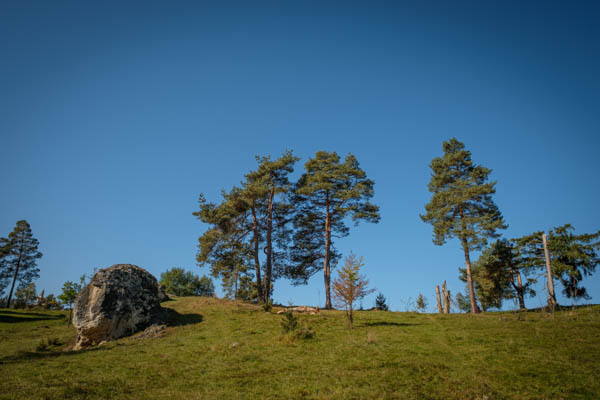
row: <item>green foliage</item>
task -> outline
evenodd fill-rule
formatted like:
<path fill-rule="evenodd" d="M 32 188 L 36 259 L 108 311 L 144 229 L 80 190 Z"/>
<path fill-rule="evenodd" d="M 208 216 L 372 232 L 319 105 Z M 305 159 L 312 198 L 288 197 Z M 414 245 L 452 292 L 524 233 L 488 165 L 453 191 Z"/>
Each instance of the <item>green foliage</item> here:
<path fill-rule="evenodd" d="M 281 322 L 281 327 L 284 333 L 288 333 L 296 330 L 299 326 L 297 318 L 294 315 L 291 309 L 286 311 L 283 315 L 283 319 Z"/>
<path fill-rule="evenodd" d="M 207 202 L 201 193 L 199 201 L 199 211 L 192 213 L 210 227 L 199 239 L 197 261 L 199 265 L 209 264 L 212 276 L 221 278 L 225 290 L 231 293 L 237 292 L 234 287 L 243 276 L 256 280 L 254 287 L 255 295 L 249 291 L 245 297 L 252 299 L 259 298 L 263 301 L 267 301 L 272 293 L 272 282 L 283 274 L 287 267 L 290 217 L 292 210 L 285 200 L 290 186 L 288 176 L 293 170 L 293 166 L 297 159 L 288 151 L 275 161 L 267 157 L 257 157 L 258 169 L 246 175 L 241 187 L 233 187 L 230 192 L 222 191 L 222 201 L 218 204 Z M 265 260 L 262 266 L 260 261 L 262 244 Z M 260 277 L 264 275 L 264 283 Z"/>
<path fill-rule="evenodd" d="M 380 292 L 376 298 L 375 305 L 375 307 L 376 309 L 382 311 L 387 311 L 390 309 L 389 308 L 386 303 L 386 299 L 384 295 L 381 293 Z"/>
<path fill-rule="evenodd" d="M 178 268 L 174 267 L 161 274 L 160 283 L 164 288 L 167 293 L 177 296 L 203 296 L 210 297 L 214 295 L 214 285 L 211 279 L 207 276 L 199 277 L 190 271 L 186 271 L 182 268 Z"/>
<path fill-rule="evenodd" d="M 34 305 L 37 299 L 36 294 L 36 287 L 34 283 L 30 283 L 25 286 L 20 286 L 15 293 L 15 297 L 14 308 L 25 308 Z"/>
<path fill-rule="evenodd" d="M 592 275 L 600 261 L 598 251 L 600 247 L 600 231 L 590 234 L 583 234 L 577 235 L 573 233 L 574 227 L 569 224 L 551 229 L 547 237 L 548 247 L 550 256 L 553 278 L 558 279 L 563 286 L 563 293 L 566 297 L 576 299 L 582 298 L 589 299 L 587 291 L 581 284 L 584 277 Z M 542 232 L 535 232 L 530 235 L 525 236 L 515 240 L 519 248 L 524 268 L 545 270 L 545 260 L 542 239 Z"/>
<path fill-rule="evenodd" d="M 287 275 L 296 284 L 305 284 L 312 275 L 323 269 L 326 289 L 326 308 L 331 308 L 331 302 L 329 288 L 330 272 L 341 256 L 335 249 L 333 237 L 343 237 L 349 235 L 349 229 L 344 221 L 349 216 L 356 225 L 361 221 L 376 223 L 380 220 L 379 207 L 369 201 L 374 195 L 374 183 L 360 167 L 358 161 L 352 154 L 348 154 L 342 163 L 337 153 L 333 152 L 320 151 L 305 163 L 305 171 L 296 184 L 292 201 L 296 211 L 294 222 L 294 243 L 291 251 L 292 267 L 287 271 Z"/>
<path fill-rule="evenodd" d="M 8 237 L 0 240 L 0 287 L 5 284 L 7 277 L 12 280 L 11 288 L 9 292 L 6 307 L 10 307 L 14 287 L 17 282 L 19 287 L 25 287 L 35 279 L 39 278 L 39 268 L 37 268 L 37 260 L 42 257 L 42 253 L 38 251 L 39 241 L 33 237 L 30 225 L 24 220 L 20 220 Z"/>
<path fill-rule="evenodd" d="M 267 301 L 262 304 L 262 308 L 264 312 L 270 312 L 272 311 L 272 307 L 273 305 L 272 301 Z"/>
<path fill-rule="evenodd" d="M 419 312 L 423 312 L 427 309 L 428 303 L 427 298 L 421 293 L 420 292 L 416 300 L 416 307 Z"/>
<path fill-rule="evenodd" d="M 475 165 L 471 159 L 471 152 L 466 150 L 463 143 L 454 138 L 449 141 L 443 143 L 444 156 L 432 159 L 430 166 L 432 172 L 431 179 L 428 185 L 428 190 L 433 194 L 429 203 L 425 205 L 426 213 L 420 217 L 424 222 L 432 224 L 434 229 L 434 237 L 433 242 L 437 245 L 443 245 L 447 239 L 456 237 L 460 239 L 466 250 L 478 250 L 487 244 L 487 238 L 499 237 L 497 230 L 507 227 L 497 206 L 492 200 L 492 196 L 495 192 L 495 181 L 489 182 L 488 178 L 491 170 L 480 165 Z"/>
<path fill-rule="evenodd" d="M 73 305 L 78 295 L 85 285 L 86 276 L 85 274 L 80 277 L 79 283 L 71 282 L 73 281 L 68 281 L 63 284 L 62 293 L 57 297 L 63 304 L 68 305 L 68 309 L 73 309 Z"/>
<path fill-rule="evenodd" d="M 507 227 L 498 208 L 492 199 L 495 189 L 496 181 L 489 182 L 488 178 L 491 170 L 480 165 L 475 165 L 471 159 L 471 152 L 466 150 L 464 144 L 453 137 L 449 142 L 443 141 L 444 156 L 432 159 L 430 166 L 432 173 L 428 188 L 432 195 L 430 202 L 425 205 L 426 213 L 419 216 L 423 221 L 432 225 L 434 229 L 433 243 L 437 245 L 442 245 L 450 238 L 458 238 L 464 251 L 466 264 L 470 265 L 469 252 L 473 250 L 478 250 L 487 244 L 487 239 L 498 237 L 497 230 Z M 477 310 L 475 298 L 470 298 L 473 312 Z"/>
<path fill-rule="evenodd" d="M 468 292 L 468 289 L 466 294 L 458 293 L 457 293 L 455 297 L 457 306 L 460 311 L 467 313 L 471 311 L 471 305 Z"/>

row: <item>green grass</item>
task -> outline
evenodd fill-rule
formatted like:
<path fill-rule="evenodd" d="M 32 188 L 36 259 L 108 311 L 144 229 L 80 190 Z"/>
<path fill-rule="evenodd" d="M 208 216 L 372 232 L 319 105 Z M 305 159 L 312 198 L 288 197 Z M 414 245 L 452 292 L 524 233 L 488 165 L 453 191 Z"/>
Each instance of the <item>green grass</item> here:
<path fill-rule="evenodd" d="M 315 334 L 313 339 L 295 339 L 282 333 L 280 323 L 283 316 L 265 312 L 258 306 L 206 298 L 180 298 L 163 304 L 179 312 L 179 325 L 168 328 L 165 337 L 141 340 L 126 338 L 88 350 L 76 352 L 64 350 L 74 341 L 74 329 L 66 325 L 66 312 L 0 310 L 0 399 L 76 399 L 99 398 L 128 399 L 229 399 L 302 398 L 335 399 L 384 398 L 419 399 L 600 399 L 600 307 L 596 306 L 551 314 L 537 312 L 523 313 L 491 313 L 475 316 L 358 311 L 354 330 L 348 330 L 343 312 L 334 311 L 298 316 L 300 323 L 311 327 Z M 50 339 L 51 345 L 39 347 Z"/>

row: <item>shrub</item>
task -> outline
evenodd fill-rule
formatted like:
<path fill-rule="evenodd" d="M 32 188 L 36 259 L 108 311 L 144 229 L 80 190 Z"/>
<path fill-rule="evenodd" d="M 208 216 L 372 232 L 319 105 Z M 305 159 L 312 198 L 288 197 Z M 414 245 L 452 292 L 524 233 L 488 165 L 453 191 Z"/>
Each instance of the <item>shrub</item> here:
<path fill-rule="evenodd" d="M 281 322 L 281 326 L 284 333 L 287 333 L 295 331 L 298 327 L 298 321 L 296 317 L 295 317 L 290 309 L 283 314 L 284 318 Z"/>

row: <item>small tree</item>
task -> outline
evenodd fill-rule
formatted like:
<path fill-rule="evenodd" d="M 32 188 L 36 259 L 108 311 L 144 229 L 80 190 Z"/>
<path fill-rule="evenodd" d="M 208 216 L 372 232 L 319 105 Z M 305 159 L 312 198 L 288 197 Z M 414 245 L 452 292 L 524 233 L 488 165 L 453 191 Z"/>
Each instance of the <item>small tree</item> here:
<path fill-rule="evenodd" d="M 86 276 L 85 274 L 80 277 L 79 283 L 68 281 L 63 284 L 62 293 L 57 297 L 63 304 L 68 305 L 69 313 L 69 318 L 68 323 L 70 324 L 72 320 L 72 315 L 73 305 L 78 295 L 85 285 Z"/>
<path fill-rule="evenodd" d="M 16 290 L 15 295 L 15 302 L 14 304 L 15 308 L 25 308 L 34 304 L 37 299 L 36 291 L 36 287 L 34 283 L 31 283 L 25 286 L 21 286 Z"/>
<path fill-rule="evenodd" d="M 334 297 L 340 306 L 345 308 L 351 329 L 353 324 L 353 306 L 356 301 L 375 291 L 367 288 L 369 282 L 365 277 L 359 273 L 360 268 L 364 266 L 363 258 L 350 253 L 344 260 L 344 265 L 338 273 L 338 277 L 333 282 L 333 287 Z"/>
<path fill-rule="evenodd" d="M 465 313 L 469 313 L 471 310 L 471 305 L 468 293 L 468 289 L 467 291 L 467 295 L 465 295 L 461 293 L 460 292 L 456 294 L 456 303 L 458 307 L 459 310 Z"/>
<path fill-rule="evenodd" d="M 186 271 L 182 268 L 175 268 L 175 267 L 161 274 L 160 284 L 164 287 L 166 292 L 178 296 L 202 296 L 211 297 L 214 293 L 214 286 L 212 281 L 209 277 L 205 276 L 201 278 L 189 271 Z"/>
<path fill-rule="evenodd" d="M 419 293 L 419 294 L 416 301 L 416 306 L 418 311 L 420 312 L 424 312 L 426 309 L 428 305 L 428 302 L 426 297 L 421 293 Z"/>
<path fill-rule="evenodd" d="M 0 244 L 2 248 L 1 252 L 3 276 L 9 275 L 12 279 L 12 283 L 5 307 L 9 308 L 15 285 L 19 281 L 19 287 L 24 287 L 39 277 L 39 270 L 37 267 L 37 259 L 42 258 L 42 253 L 38 251 L 39 241 L 33 237 L 30 225 L 24 219 L 17 222 L 15 227 L 7 239 L 2 240 Z"/>
<path fill-rule="evenodd" d="M 383 311 L 387 311 L 390 309 L 389 308 L 386 303 L 386 299 L 384 295 L 381 293 L 380 292 L 376 298 L 376 302 L 375 307 L 377 310 Z"/>

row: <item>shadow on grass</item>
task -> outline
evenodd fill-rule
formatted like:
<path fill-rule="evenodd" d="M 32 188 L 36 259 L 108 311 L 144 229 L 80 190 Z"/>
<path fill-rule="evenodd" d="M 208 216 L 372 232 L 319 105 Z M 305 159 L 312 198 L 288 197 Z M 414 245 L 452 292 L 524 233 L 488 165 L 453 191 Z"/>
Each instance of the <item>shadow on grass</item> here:
<path fill-rule="evenodd" d="M 74 351 L 70 350 L 59 350 L 37 351 L 21 351 L 14 355 L 7 356 L 0 358 L 0 365 L 13 363 L 17 363 L 22 361 L 26 361 L 42 359 L 55 358 L 61 356 L 69 356 L 87 353 L 91 352 L 107 350 L 107 348 L 103 347 L 92 347 L 87 349 Z"/>
<path fill-rule="evenodd" d="M 65 315 L 62 314 L 54 315 L 32 312 L 18 312 L 6 310 L 0 310 L 0 323 L 14 323 L 27 322 L 49 320 L 60 320 L 65 318 Z"/>
<path fill-rule="evenodd" d="M 189 314 L 181 314 L 174 310 L 170 308 L 163 308 L 164 317 L 163 317 L 165 321 L 168 326 L 181 326 L 199 323 L 203 321 L 203 315 L 193 313 Z"/>
<path fill-rule="evenodd" d="M 382 321 L 377 321 L 373 322 L 366 322 L 361 325 L 364 326 L 368 327 L 379 326 L 395 326 L 399 327 L 414 326 L 419 325 L 421 324 L 405 323 L 394 322 Z"/>

